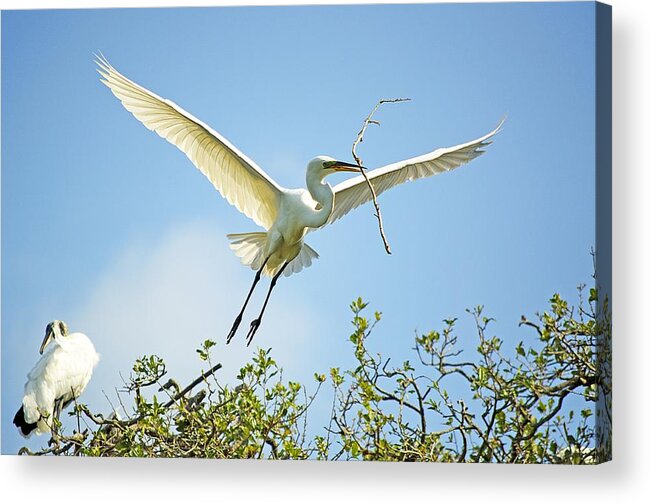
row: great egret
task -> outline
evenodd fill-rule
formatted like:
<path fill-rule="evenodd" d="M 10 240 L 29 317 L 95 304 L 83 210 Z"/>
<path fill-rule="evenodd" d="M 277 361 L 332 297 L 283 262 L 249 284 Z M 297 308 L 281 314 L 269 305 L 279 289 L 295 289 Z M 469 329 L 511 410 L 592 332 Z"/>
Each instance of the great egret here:
<path fill-rule="evenodd" d="M 52 418 L 58 419 L 61 412 L 84 391 L 99 360 L 99 356 L 89 338 L 84 334 L 77 332 L 69 334 L 67 326 L 63 321 L 55 320 L 47 325 L 44 338 L 39 351 L 42 356 L 30 372 L 25 387 L 22 405 L 12 421 L 23 437 L 29 437 L 34 431 L 39 434 L 52 431 Z"/>
<path fill-rule="evenodd" d="M 229 234 L 230 246 L 243 264 L 257 271 L 245 302 L 227 337 L 227 343 L 234 336 L 252 293 L 262 274 L 270 276 L 272 280 L 260 314 L 252 323 L 247 338 L 247 346 L 251 342 L 263 315 L 271 293 L 280 275 L 289 276 L 311 265 L 319 255 L 303 241 L 306 233 L 339 219 L 358 206 L 371 200 L 371 193 L 365 180 L 361 175 L 338 184 L 333 188 L 324 181 L 325 177 L 339 171 L 359 172 L 361 167 L 325 156 L 319 156 L 308 162 L 306 178 L 307 189 L 287 189 L 280 186 L 255 163 L 232 145 L 221 135 L 171 101 L 160 97 L 119 73 L 102 55 L 96 61 L 103 82 L 121 102 L 143 125 L 179 148 L 227 200 L 266 231 L 234 234 Z M 401 183 L 434 175 L 457 168 L 482 154 L 482 149 L 501 128 L 502 121 L 493 131 L 475 140 L 449 148 L 439 149 L 423 155 L 388 165 L 367 173 L 377 194 L 381 193 Z"/>

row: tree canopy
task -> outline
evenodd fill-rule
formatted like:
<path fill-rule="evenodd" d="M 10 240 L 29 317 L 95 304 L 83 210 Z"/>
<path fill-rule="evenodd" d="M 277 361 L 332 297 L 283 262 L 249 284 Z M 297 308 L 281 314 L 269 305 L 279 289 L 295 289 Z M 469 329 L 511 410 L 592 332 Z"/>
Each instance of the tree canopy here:
<path fill-rule="evenodd" d="M 76 403 L 69 415 L 76 417 L 76 429 L 68 434 L 55 419 L 54 436 L 47 447 L 33 454 L 47 455 L 297 459 L 592 464 L 611 459 L 611 327 L 608 300 L 599 300 L 596 289 L 580 287 L 576 307 L 554 294 L 546 310 L 519 321 L 521 334 L 516 339 L 492 335 L 493 320 L 481 305 L 466 311 L 475 326 L 472 336 L 458 334 L 457 319 L 444 320 L 440 329 L 414 335 L 413 359 L 398 364 L 373 350 L 373 334 L 381 323 L 381 312 L 372 312 L 362 299 L 355 300 L 351 305 L 353 330 L 347 341 L 355 363 L 350 369 L 331 368 L 328 373 L 315 372 L 313 385 L 286 380 L 280 367 L 273 358 L 271 349 L 259 349 L 253 359 L 242 367 L 233 386 L 219 382 L 220 365 L 211 359 L 212 340 L 206 340 L 196 352 L 205 372 L 183 389 L 169 374 L 164 361 L 155 355 L 138 358 L 120 395 L 125 401 L 109 415 L 91 411 L 85 404 Z M 317 396 L 332 396 L 331 415 L 324 421 L 308 414 Z"/>

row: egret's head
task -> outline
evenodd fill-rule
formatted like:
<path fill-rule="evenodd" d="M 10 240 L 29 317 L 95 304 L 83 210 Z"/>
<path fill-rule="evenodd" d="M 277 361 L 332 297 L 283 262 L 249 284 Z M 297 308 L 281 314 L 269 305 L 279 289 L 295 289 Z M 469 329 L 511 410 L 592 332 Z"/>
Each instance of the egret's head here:
<path fill-rule="evenodd" d="M 349 163 L 335 160 L 335 159 L 328 156 L 317 156 L 308 163 L 307 172 L 309 177 L 311 175 L 321 179 L 328 175 L 339 172 L 360 172 L 364 167 Z"/>
<path fill-rule="evenodd" d="M 40 354 L 42 354 L 47 346 L 52 340 L 59 341 L 67 336 L 68 332 L 67 326 L 64 321 L 56 320 L 46 325 L 45 335 L 39 351 Z"/>

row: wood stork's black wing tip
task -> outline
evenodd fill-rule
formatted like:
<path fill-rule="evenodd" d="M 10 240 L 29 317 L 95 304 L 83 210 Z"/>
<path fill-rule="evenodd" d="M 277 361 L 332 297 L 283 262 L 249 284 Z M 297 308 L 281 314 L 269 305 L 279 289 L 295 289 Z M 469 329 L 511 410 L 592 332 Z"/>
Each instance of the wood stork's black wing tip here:
<path fill-rule="evenodd" d="M 25 421 L 23 405 L 21 407 L 14 416 L 13 423 L 20 431 L 20 432 L 23 437 L 27 437 L 37 428 L 37 423 L 28 423 Z"/>

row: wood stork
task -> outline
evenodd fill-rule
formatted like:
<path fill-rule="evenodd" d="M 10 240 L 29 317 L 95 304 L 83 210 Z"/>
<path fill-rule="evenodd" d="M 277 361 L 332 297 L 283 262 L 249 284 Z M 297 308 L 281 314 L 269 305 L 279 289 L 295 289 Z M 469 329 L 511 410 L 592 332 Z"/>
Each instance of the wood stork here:
<path fill-rule="evenodd" d="M 279 185 L 256 164 L 218 133 L 171 101 L 160 97 L 121 74 L 102 56 L 98 56 L 96 61 L 102 81 L 131 113 L 146 127 L 179 148 L 210 181 L 225 199 L 266 231 L 229 234 L 230 246 L 243 264 L 257 271 L 244 304 L 227 337 L 227 344 L 232 339 L 241 321 L 245 309 L 262 274 L 272 278 L 261 312 L 251 323 L 246 345 L 250 344 L 259 326 L 271 293 L 280 275 L 289 276 L 311 265 L 319 255 L 303 241 L 307 233 L 339 219 L 355 208 L 371 200 L 372 196 L 364 177 L 360 175 L 332 187 L 323 180 L 327 175 L 343 171 L 361 172 L 362 167 L 323 156 L 312 159 L 307 165 L 306 182 L 307 189 L 287 189 Z M 500 129 L 503 120 L 493 131 L 477 139 L 449 148 L 442 148 L 423 155 L 394 163 L 367 173 L 377 194 L 408 181 L 428 177 L 457 168 L 482 154 L 482 149 Z"/>
<path fill-rule="evenodd" d="M 84 391 L 99 360 L 99 356 L 89 338 L 84 334 L 77 332 L 69 334 L 67 326 L 63 321 L 55 320 L 47 325 L 44 337 L 39 352 L 42 356 L 29 373 L 25 387 L 22 405 L 12 421 L 23 437 L 28 437 L 34 432 L 39 435 L 52 430 L 52 418 L 58 419 L 61 412 Z"/>

